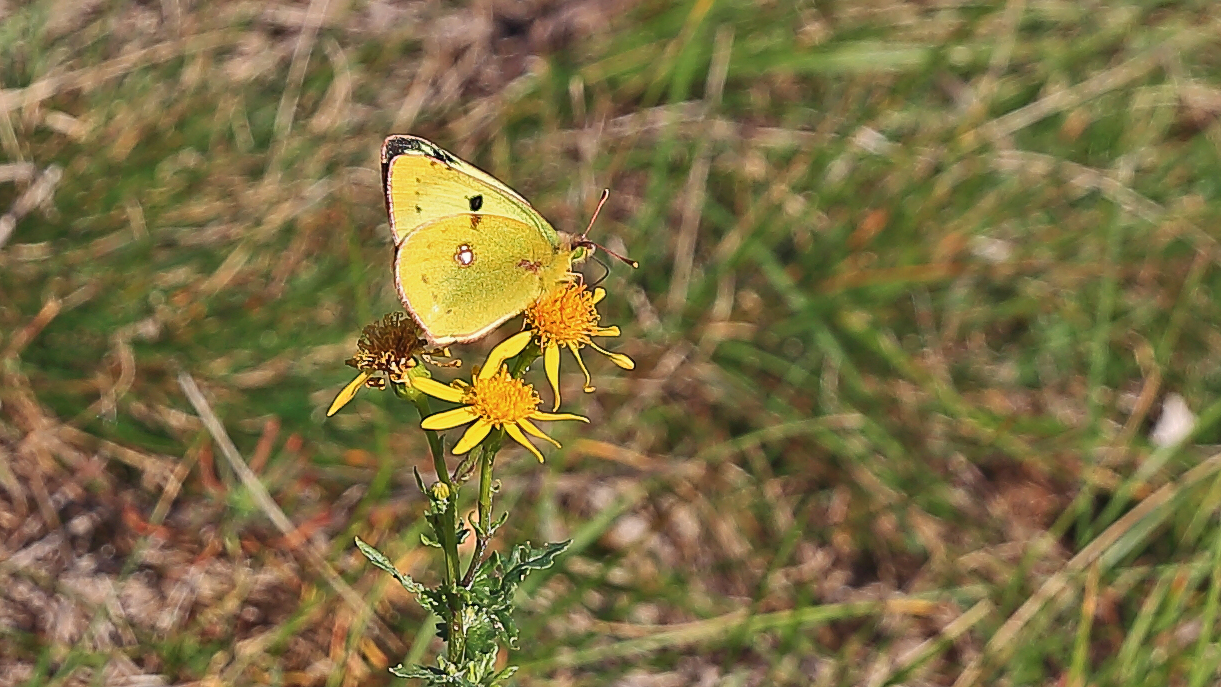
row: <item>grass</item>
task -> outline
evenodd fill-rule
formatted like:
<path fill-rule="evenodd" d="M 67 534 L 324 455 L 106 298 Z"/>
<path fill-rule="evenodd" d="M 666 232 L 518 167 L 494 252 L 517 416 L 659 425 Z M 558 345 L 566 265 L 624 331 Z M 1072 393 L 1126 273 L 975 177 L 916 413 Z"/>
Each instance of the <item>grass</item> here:
<path fill-rule="evenodd" d="M 631 374 L 597 360 L 598 393 L 576 401 L 593 425 L 565 430 L 543 469 L 519 455 L 506 462 L 502 503 L 514 511 L 505 540 L 575 538 L 564 565 L 530 584 L 522 613 L 521 685 L 1208 684 L 1217 680 L 1221 481 L 1218 239 L 1221 126 L 1221 15 L 1210 2 L 800 3 L 697 0 L 681 3 L 584 1 L 475 9 L 438 3 L 156 4 L 36 2 L 0 10 L 0 433 L 0 685 L 151 683 L 336 685 L 391 684 L 386 665 L 435 652 L 427 617 L 353 552 L 353 535 L 379 546 L 420 579 L 436 579 L 435 560 L 418 544 L 422 505 L 408 468 L 428 465 L 425 443 L 402 403 L 368 390 L 338 416 L 323 421 L 363 323 L 397 307 L 375 155 L 388 132 L 422 134 L 509 181 L 561 228 L 581 227 L 603 186 L 613 189 L 597 238 L 641 262 L 639 271 L 612 266 L 603 316 L 625 330 L 616 347 L 639 362 Z M 1170 393 L 1197 415 L 1190 437 L 1163 447 L 1148 438 Z M 211 407 L 272 503 L 250 490 L 199 417 Z M 204 405 L 188 400 L 183 374 L 198 382 Z"/>

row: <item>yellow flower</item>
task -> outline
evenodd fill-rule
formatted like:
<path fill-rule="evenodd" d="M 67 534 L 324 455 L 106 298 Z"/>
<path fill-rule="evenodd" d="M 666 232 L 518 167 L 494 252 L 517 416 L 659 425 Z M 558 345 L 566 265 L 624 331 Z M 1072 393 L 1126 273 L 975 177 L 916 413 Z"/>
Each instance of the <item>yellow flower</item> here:
<path fill-rule="evenodd" d="M 353 399 L 359 389 L 366 386 L 370 388 L 385 389 L 387 379 L 394 384 L 408 384 L 411 377 L 421 374 L 423 370 L 415 370 L 421 359 L 433 363 L 432 355 L 448 355 L 448 351 L 441 349 L 430 349 L 415 322 L 403 312 L 386 314 L 381 320 L 365 326 L 358 342 L 358 353 L 344 363 L 361 371 L 336 397 L 327 411 L 327 417 L 331 416 Z M 457 365 L 461 361 L 453 361 L 448 365 Z"/>
<path fill-rule="evenodd" d="M 591 293 L 580 283 L 573 281 L 563 283 L 541 297 L 525 311 L 525 324 L 533 333 L 543 354 L 545 372 L 554 392 L 554 410 L 560 406 L 559 372 L 560 360 L 560 347 L 566 347 L 573 353 L 585 376 L 584 392 L 594 392 L 589 372 L 581 357 L 580 348 L 586 345 L 605 355 L 621 368 L 629 370 L 634 369 L 634 363 L 629 356 L 607 351 L 591 341 L 593 336 L 617 336 L 621 333 L 617 326 L 598 327 L 600 317 L 595 306 L 606 296 L 603 288 L 595 288 Z"/>
<path fill-rule="evenodd" d="M 424 419 L 420 426 L 429 430 L 445 430 L 473 422 L 452 450 L 454 454 L 462 454 L 476 446 L 495 428 L 503 428 L 507 434 L 530 451 L 542 462 L 544 457 L 527 439 L 526 434 L 543 439 L 558 447 L 559 443 L 540 430 L 530 420 L 576 420 L 588 422 L 587 418 L 576 415 L 547 413 L 537 410 L 541 400 L 532 385 L 509 375 L 505 361 L 521 352 L 530 341 L 529 332 L 522 332 L 500 344 L 492 350 L 485 364 L 474 376 L 470 386 L 457 381 L 453 386 L 442 384 L 430 378 L 416 377 L 410 381 L 417 390 L 443 400 L 464 404 L 458 408 L 434 414 Z"/>

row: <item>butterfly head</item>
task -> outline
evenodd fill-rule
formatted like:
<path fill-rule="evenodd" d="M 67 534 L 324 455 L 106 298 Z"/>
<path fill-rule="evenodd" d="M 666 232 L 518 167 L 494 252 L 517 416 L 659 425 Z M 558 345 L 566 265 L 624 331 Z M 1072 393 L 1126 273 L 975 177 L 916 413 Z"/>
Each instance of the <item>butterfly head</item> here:
<path fill-rule="evenodd" d="M 598 204 L 585 231 L 579 237 L 565 234 L 562 237 L 566 245 L 572 252 L 572 263 L 580 263 L 590 258 L 599 249 L 634 268 L 640 267 L 637 262 L 614 252 L 599 244 L 586 238 L 609 195 L 609 189 L 605 189 L 602 193 Z"/>

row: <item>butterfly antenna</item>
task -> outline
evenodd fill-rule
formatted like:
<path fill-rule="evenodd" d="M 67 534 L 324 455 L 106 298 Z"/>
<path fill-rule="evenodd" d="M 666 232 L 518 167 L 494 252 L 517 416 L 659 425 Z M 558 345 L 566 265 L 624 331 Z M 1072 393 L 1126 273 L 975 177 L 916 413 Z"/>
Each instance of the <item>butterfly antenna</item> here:
<path fill-rule="evenodd" d="M 609 196 L 609 189 L 604 189 L 601 195 L 597 206 L 592 216 L 586 229 L 580 237 L 579 241 L 585 241 L 587 236 L 602 208 Z"/>
<path fill-rule="evenodd" d="M 614 252 L 601 245 L 586 238 L 593 224 L 609 196 L 609 189 L 604 189 L 594 213 L 584 233 L 575 241 L 576 245 L 581 245 L 600 249 L 609 255 L 625 263 L 634 268 L 639 268 L 638 262 Z"/>

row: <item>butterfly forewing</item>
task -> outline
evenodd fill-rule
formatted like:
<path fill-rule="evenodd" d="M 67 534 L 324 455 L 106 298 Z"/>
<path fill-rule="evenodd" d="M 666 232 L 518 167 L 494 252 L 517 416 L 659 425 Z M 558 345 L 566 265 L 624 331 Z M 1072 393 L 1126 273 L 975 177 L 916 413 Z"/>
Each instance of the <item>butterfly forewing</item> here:
<path fill-rule="evenodd" d="M 521 196 L 491 175 L 424 139 L 412 136 L 397 135 L 387 138 L 382 147 L 382 171 L 384 188 L 392 232 L 396 244 L 421 227 L 441 218 L 461 214 L 507 217 L 532 227 L 554 246 L 559 242 L 555 229 Z"/>

